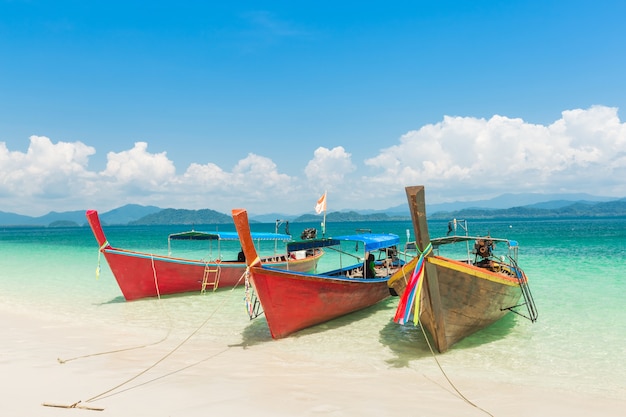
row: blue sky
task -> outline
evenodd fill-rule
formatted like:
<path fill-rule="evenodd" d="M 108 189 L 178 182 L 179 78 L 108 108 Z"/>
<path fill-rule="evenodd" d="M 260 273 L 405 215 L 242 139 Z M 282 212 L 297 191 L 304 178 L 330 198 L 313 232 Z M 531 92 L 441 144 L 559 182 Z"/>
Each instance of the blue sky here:
<path fill-rule="evenodd" d="M 268 2 L 74 1 L 0 0 L 0 211 L 41 216 L 47 212 L 94 208 L 103 212 L 130 203 L 192 209 L 209 208 L 227 213 L 236 206 L 257 214 L 275 212 L 294 214 L 313 211 L 317 199 L 327 189 L 329 211 L 366 208 L 383 209 L 405 202 L 404 186 L 425 184 L 429 203 L 490 198 L 508 192 L 583 193 L 620 198 L 626 195 L 626 125 L 621 115 L 626 105 L 626 1 L 528 1 Z"/>

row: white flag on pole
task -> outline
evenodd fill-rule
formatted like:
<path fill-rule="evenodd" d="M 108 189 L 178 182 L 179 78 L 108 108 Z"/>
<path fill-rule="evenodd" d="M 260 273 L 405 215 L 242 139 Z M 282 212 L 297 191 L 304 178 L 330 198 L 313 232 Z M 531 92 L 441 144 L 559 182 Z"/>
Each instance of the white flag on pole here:
<path fill-rule="evenodd" d="M 327 195 L 326 191 L 317 201 L 315 208 L 316 213 L 319 214 L 326 211 L 326 193 Z"/>

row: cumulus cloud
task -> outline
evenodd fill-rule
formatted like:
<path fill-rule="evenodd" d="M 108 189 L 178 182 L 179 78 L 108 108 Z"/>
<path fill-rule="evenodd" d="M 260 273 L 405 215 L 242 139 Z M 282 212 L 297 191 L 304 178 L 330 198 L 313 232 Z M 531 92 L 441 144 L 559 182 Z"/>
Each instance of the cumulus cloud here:
<path fill-rule="evenodd" d="M 307 180 L 312 184 L 316 184 L 319 190 L 328 189 L 334 189 L 341 186 L 347 175 L 353 172 L 356 168 L 351 159 L 351 154 L 347 153 L 341 145 L 331 149 L 320 147 L 314 151 L 313 159 L 309 161 L 304 170 Z"/>
<path fill-rule="evenodd" d="M 312 210 L 315 201 L 326 189 L 329 193 L 330 210 L 359 207 L 384 209 L 405 202 L 404 186 L 422 184 L 427 187 L 430 202 L 489 198 L 508 192 L 585 193 L 618 197 L 626 196 L 626 124 L 620 121 L 616 108 L 596 106 L 590 108 L 563 111 L 561 118 L 548 125 L 532 124 L 520 119 L 496 115 L 488 119 L 445 116 L 441 122 L 423 126 L 400 137 L 396 143 L 358 165 L 344 146 L 317 148 L 306 165 L 301 179 L 281 172 L 280 167 L 269 158 L 250 153 L 230 168 L 220 166 L 214 162 L 192 163 L 179 175 L 165 152 L 150 153 L 147 142 L 138 142 L 130 149 L 119 152 L 108 152 L 105 170 L 98 172 L 88 170 L 89 157 L 95 154 L 95 149 L 80 142 L 53 142 L 45 136 L 32 136 L 27 152 L 12 152 L 0 141 L 0 206 L 3 211 L 40 215 L 52 210 L 61 211 L 87 208 L 112 209 L 127 203 L 150 204 L 166 207 L 197 209 L 206 207 L 229 213 L 233 204 L 261 213 L 275 212 L 298 213 Z"/>
<path fill-rule="evenodd" d="M 470 117 L 445 117 L 441 123 L 427 125 L 403 135 L 398 144 L 382 150 L 379 155 L 366 160 L 365 164 L 383 172 L 368 179 L 373 183 L 398 188 L 411 184 L 425 184 L 431 189 L 445 191 L 450 199 L 476 199 L 508 192 L 584 192 L 602 195 L 625 195 L 626 190 L 621 181 L 626 169 L 626 125 L 619 120 L 616 108 L 594 106 L 589 109 L 564 111 L 561 119 L 548 126 L 527 123 L 520 119 L 496 115 L 487 120 Z"/>
<path fill-rule="evenodd" d="M 29 148 L 26 153 L 9 151 L 4 142 L 0 143 L 0 194 L 14 198 L 21 198 L 35 196 L 43 198 L 71 196 L 80 191 L 85 183 L 91 180 L 96 174 L 87 171 L 88 156 L 95 154 L 95 149 L 80 142 L 60 142 L 53 144 L 49 138 L 42 136 L 31 136 Z"/>
<path fill-rule="evenodd" d="M 100 174 L 104 177 L 108 178 L 114 182 L 120 187 L 128 185 L 148 190 L 160 190 L 165 189 L 175 174 L 175 168 L 173 162 L 167 158 L 166 152 L 155 154 L 150 154 L 147 150 L 148 146 L 146 142 L 137 142 L 132 149 L 118 153 L 110 152 L 107 155 L 107 161 L 106 169 Z"/>
<path fill-rule="evenodd" d="M 53 144 L 48 137 L 33 136 L 27 153 L 10 152 L 4 143 L 0 141 L 0 199 L 3 203 L 3 209 L 24 214 L 43 214 L 52 210 L 63 210 L 96 206 L 114 208 L 127 203 L 156 204 L 164 207 L 229 209 L 234 197 L 243 204 L 250 203 L 261 204 L 267 209 L 276 204 L 277 196 L 283 200 L 295 190 L 293 178 L 279 172 L 276 164 L 268 158 L 252 154 L 239 161 L 229 173 L 214 163 L 203 164 L 192 163 L 182 175 L 177 176 L 174 164 L 167 156 L 166 152 L 150 153 L 146 142 L 138 142 L 129 150 L 108 153 L 106 168 L 100 172 L 87 171 L 88 157 L 95 153 L 95 149 L 78 142 L 74 143 L 60 142 Z"/>
<path fill-rule="evenodd" d="M 294 189 L 294 179 L 288 175 L 280 173 L 276 164 L 268 158 L 251 153 L 233 167 L 232 171 L 228 172 L 213 163 L 202 165 L 195 163 L 191 164 L 183 176 L 177 179 L 178 188 L 187 194 L 195 191 L 196 197 L 192 197 L 194 206 L 207 207 L 207 195 L 211 195 L 214 203 L 218 204 L 236 201 L 240 205 L 253 204 L 257 207 L 263 207 L 270 210 L 272 204 L 276 205 L 276 198 L 285 199 Z M 227 211 L 231 207 L 222 206 Z"/>

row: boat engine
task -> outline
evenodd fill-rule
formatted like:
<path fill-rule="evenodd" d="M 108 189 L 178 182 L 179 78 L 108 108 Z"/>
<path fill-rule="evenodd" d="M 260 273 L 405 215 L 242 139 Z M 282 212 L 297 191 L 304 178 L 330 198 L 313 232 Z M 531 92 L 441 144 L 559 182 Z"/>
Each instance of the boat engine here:
<path fill-rule="evenodd" d="M 501 263 L 494 260 L 495 259 L 489 259 L 493 256 L 493 251 L 495 248 L 495 243 L 489 238 L 476 240 L 474 247 L 476 256 L 475 266 L 481 267 L 491 271 L 499 273 L 503 272 Z M 479 261 L 478 258 L 482 258 Z"/>
<path fill-rule="evenodd" d="M 476 240 L 474 247 L 476 254 L 483 258 L 488 258 L 493 255 L 493 250 L 495 246 L 494 242 L 490 239 L 480 239 Z"/>
<path fill-rule="evenodd" d="M 317 230 L 314 228 L 307 228 L 303 230 L 300 237 L 302 240 L 311 239 L 315 239 L 317 236 Z"/>

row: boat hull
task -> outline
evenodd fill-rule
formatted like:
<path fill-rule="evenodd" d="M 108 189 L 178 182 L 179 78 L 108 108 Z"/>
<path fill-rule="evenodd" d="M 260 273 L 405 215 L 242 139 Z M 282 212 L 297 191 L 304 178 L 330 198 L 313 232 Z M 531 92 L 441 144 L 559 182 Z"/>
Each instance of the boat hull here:
<path fill-rule="evenodd" d="M 439 350 L 444 351 L 462 339 L 494 323 L 510 312 L 509 308 L 514 307 L 519 303 L 522 293 L 517 278 L 487 271 L 485 269 L 448 259 L 435 256 L 426 257 L 428 264 L 433 265 L 437 272 L 438 286 L 444 325 L 443 343 L 439 342 Z M 432 308 L 427 308 L 431 303 L 428 278 L 424 283 L 425 287 L 421 294 L 421 304 L 423 308 L 420 317 L 420 323 L 432 334 L 436 334 L 438 328 Z"/>
<path fill-rule="evenodd" d="M 386 278 L 374 279 L 355 279 L 322 277 L 308 274 L 293 274 L 287 271 L 280 271 L 273 268 L 251 267 L 251 280 L 258 298 L 263 308 L 272 338 L 277 339 L 285 337 L 297 331 L 362 309 L 373 305 L 387 298 L 390 294 Z"/>
<path fill-rule="evenodd" d="M 243 283 L 242 277 L 246 269 L 246 262 L 206 262 L 199 260 L 190 260 L 125 250 L 108 247 L 101 249 L 125 299 L 130 301 L 142 298 L 190 292 L 201 292 L 206 271 L 208 271 L 208 282 L 213 283 L 219 270 L 218 288 L 227 288 Z M 315 269 L 321 253 L 316 256 L 300 260 L 294 260 L 287 262 L 278 262 L 274 264 L 277 268 L 288 268 L 295 271 L 309 272 Z"/>
<path fill-rule="evenodd" d="M 515 311 L 523 297 L 533 322 L 536 318 L 536 312 L 525 274 L 517 265 L 516 256 L 497 259 L 488 251 L 481 261 L 474 264 L 469 261 L 460 261 L 433 254 L 426 216 L 424 186 L 405 187 L 416 239 L 416 247 L 423 254 L 410 262 L 389 279 L 389 288 L 401 297 L 401 302 L 398 307 L 394 321 L 402 323 L 414 320 L 414 315 L 418 314 L 419 324 L 428 331 L 437 350 L 442 353 L 462 339 L 494 323 L 511 311 Z M 475 240 L 475 249 L 479 242 L 475 237 L 454 238 L 434 239 L 439 244 Z M 411 312 L 416 295 L 419 294 L 419 312 Z M 477 256 L 483 253 L 482 248 L 490 249 L 484 243 L 476 249 Z M 507 241 L 510 248 L 516 246 Z"/>
<path fill-rule="evenodd" d="M 231 287 L 243 282 L 242 277 L 246 269 L 246 262 L 228 261 L 214 261 L 192 260 L 115 248 L 111 246 L 107 240 L 101 225 L 98 214 L 95 210 L 89 210 L 86 214 L 87 219 L 96 240 L 113 274 L 124 297 L 128 301 L 149 297 L 199 291 L 227 287 Z M 266 258 L 265 261 L 278 268 L 288 269 L 293 271 L 308 272 L 315 270 L 318 262 L 323 254 L 323 250 L 318 250 L 302 259 L 294 259 L 281 255 Z"/>

